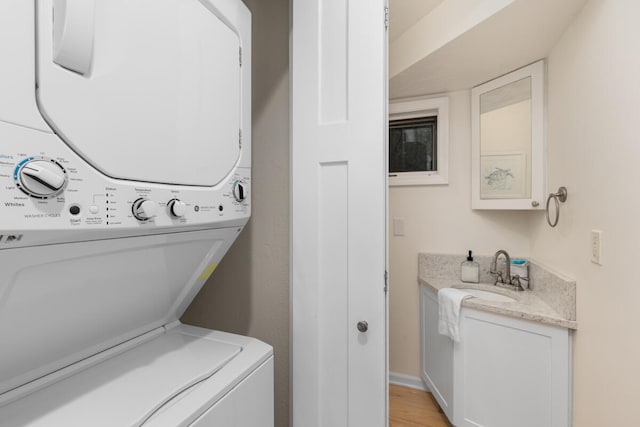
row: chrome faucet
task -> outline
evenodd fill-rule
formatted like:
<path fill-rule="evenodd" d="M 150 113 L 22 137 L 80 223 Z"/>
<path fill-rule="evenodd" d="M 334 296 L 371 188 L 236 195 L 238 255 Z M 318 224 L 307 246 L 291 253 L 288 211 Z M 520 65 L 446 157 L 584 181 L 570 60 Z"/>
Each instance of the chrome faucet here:
<path fill-rule="evenodd" d="M 499 283 L 510 285 L 512 285 L 510 271 L 510 266 L 511 262 L 509 254 L 504 250 L 501 249 L 496 252 L 490 268 L 489 274 L 496 275 L 496 280 L 494 284 L 495 286 Z M 500 255 L 504 255 L 506 259 L 506 278 L 502 276 L 502 271 L 499 271 L 497 267 L 497 262 Z"/>
<path fill-rule="evenodd" d="M 494 284 L 495 285 L 501 284 L 513 288 L 517 291 L 524 291 L 525 289 L 521 281 L 527 281 L 530 279 L 517 275 L 513 277 L 511 275 L 511 260 L 509 254 L 504 250 L 498 250 L 495 254 L 490 269 L 489 273 L 496 276 L 496 280 Z M 505 277 L 503 277 L 503 272 L 498 270 L 497 262 L 500 255 L 504 255 L 506 262 L 506 266 Z"/>

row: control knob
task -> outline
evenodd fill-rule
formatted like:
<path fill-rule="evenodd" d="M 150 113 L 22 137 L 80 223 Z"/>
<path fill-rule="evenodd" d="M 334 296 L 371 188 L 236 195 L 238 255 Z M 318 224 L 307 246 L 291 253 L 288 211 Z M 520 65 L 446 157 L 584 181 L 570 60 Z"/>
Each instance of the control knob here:
<path fill-rule="evenodd" d="M 179 218 L 180 218 L 184 216 L 186 212 L 186 204 L 180 200 L 178 199 L 173 199 L 168 202 L 169 213 L 174 217 Z"/>
<path fill-rule="evenodd" d="M 65 169 L 58 163 L 52 159 L 42 158 L 37 158 L 22 163 L 14 176 L 17 186 L 23 191 L 32 197 L 41 198 L 50 198 L 62 192 L 67 181 L 67 175 Z"/>
<path fill-rule="evenodd" d="M 248 196 L 248 189 L 246 183 L 240 180 L 238 180 L 234 182 L 233 187 L 233 195 L 236 201 L 241 202 L 245 200 Z"/>
<path fill-rule="evenodd" d="M 146 221 L 156 216 L 157 210 L 157 203 L 153 201 L 143 198 L 139 198 L 133 203 L 132 208 L 132 212 L 135 218 L 141 221 Z"/>

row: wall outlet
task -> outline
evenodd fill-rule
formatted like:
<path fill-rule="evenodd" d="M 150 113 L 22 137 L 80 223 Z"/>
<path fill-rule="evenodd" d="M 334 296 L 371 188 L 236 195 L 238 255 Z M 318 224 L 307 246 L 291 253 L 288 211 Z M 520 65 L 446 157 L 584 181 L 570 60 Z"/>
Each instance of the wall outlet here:
<path fill-rule="evenodd" d="M 591 237 L 590 241 L 591 251 L 591 262 L 598 265 L 602 265 L 602 230 L 591 230 Z"/>

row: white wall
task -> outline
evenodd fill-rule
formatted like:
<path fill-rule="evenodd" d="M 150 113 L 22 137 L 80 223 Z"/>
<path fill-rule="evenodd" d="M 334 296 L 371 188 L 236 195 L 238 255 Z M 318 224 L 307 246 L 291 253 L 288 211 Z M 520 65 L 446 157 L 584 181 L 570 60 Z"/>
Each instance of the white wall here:
<path fill-rule="evenodd" d="M 529 256 L 529 225 L 531 220 L 541 218 L 542 212 L 511 212 L 471 211 L 471 180 L 470 171 L 471 159 L 470 91 L 450 93 L 450 147 L 449 184 L 436 186 L 391 187 L 389 203 L 390 219 L 403 217 L 405 224 L 405 236 L 395 236 L 390 232 L 390 371 L 418 377 L 420 373 L 419 350 L 419 313 L 417 275 L 417 253 L 422 252 L 447 253 L 465 255 L 468 248 L 479 254 L 491 255 L 498 249 L 505 249 L 512 255 Z"/>
<path fill-rule="evenodd" d="M 640 119 L 640 24 L 640 2 L 633 0 L 592 0 L 552 51 L 548 61 L 550 190 L 564 184 L 569 191 L 568 200 L 562 207 L 559 225 L 553 230 L 541 219 L 533 221 L 531 251 L 535 259 L 577 278 L 577 319 L 579 328 L 574 341 L 574 426 L 579 427 L 630 426 L 640 423 L 639 387 L 640 371 L 640 277 L 636 271 L 640 256 L 640 132 L 638 126 Z M 591 265 L 589 238 L 591 228 L 603 230 L 603 266 Z"/>

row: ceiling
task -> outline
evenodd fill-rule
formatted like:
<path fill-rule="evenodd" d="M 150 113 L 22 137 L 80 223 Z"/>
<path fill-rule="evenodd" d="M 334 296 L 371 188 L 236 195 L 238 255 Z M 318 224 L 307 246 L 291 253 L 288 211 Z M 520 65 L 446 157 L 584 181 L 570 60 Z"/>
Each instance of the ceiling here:
<path fill-rule="evenodd" d="M 393 27 L 394 6 L 399 23 L 390 38 L 389 49 L 389 99 L 395 99 L 435 94 L 468 89 L 546 57 L 583 7 L 587 0 L 477 0 L 464 4 L 457 0 L 425 1 L 415 0 L 390 0 L 390 32 Z"/>
<path fill-rule="evenodd" d="M 418 22 L 424 16 L 428 14 L 444 0 L 389 0 L 389 38 L 390 42 L 394 41 L 408 29 Z"/>

